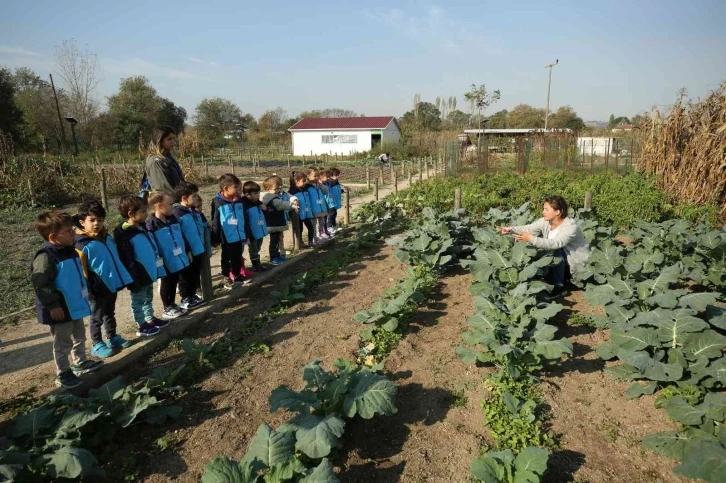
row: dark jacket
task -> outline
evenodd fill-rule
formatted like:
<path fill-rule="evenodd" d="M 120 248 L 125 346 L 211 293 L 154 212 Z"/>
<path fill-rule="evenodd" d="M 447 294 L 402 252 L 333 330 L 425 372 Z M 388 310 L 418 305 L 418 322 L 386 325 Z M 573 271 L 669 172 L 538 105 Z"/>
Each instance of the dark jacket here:
<path fill-rule="evenodd" d="M 194 257 L 198 256 L 205 252 L 205 238 L 203 221 L 201 214 L 192 208 L 184 206 L 180 204 L 176 204 L 174 208 L 174 215 L 178 220 L 181 226 L 183 235 L 186 245 L 186 249 L 191 252 Z"/>
<path fill-rule="evenodd" d="M 240 199 L 236 199 L 232 201 L 228 200 L 218 193 L 212 201 L 211 206 L 211 231 L 213 243 L 229 244 L 247 240 L 245 225 L 246 227 L 244 208 Z"/>
<path fill-rule="evenodd" d="M 114 237 L 119 253 L 119 257 L 134 281 L 129 288 L 134 291 L 154 283 L 158 279 L 166 276 L 166 272 L 161 254 L 156 244 L 154 236 L 150 233 L 145 225 L 132 225 L 124 222 L 114 230 Z"/>
<path fill-rule="evenodd" d="M 147 229 L 153 234 L 156 244 L 163 259 L 165 268 L 167 274 L 178 272 L 189 266 L 190 262 L 187 254 L 181 226 L 176 218 L 172 215 L 165 222 L 154 215 L 152 215 L 147 222 Z"/>
<path fill-rule="evenodd" d="M 144 167 L 144 177 L 142 181 L 142 190 L 163 190 L 173 194 L 179 182 L 185 180 L 180 166 L 176 160 L 170 155 L 163 157 L 155 155 L 149 155 L 146 159 Z"/>
<path fill-rule="evenodd" d="M 247 238 L 251 240 L 260 240 L 267 236 L 268 232 L 265 215 L 264 204 L 260 201 L 253 201 L 245 196 L 241 198 L 241 200 L 244 210 L 246 222 L 245 227 Z"/>
<path fill-rule="evenodd" d="M 36 294 L 35 303 L 37 318 L 40 323 L 51 325 L 78 320 L 90 315 L 89 294 L 87 282 L 83 274 L 83 269 L 80 257 L 73 246 L 63 247 L 54 245 L 47 241 L 36 254 L 30 268 L 30 278 Z M 63 309 L 65 317 L 63 321 L 54 321 L 50 315 L 50 311 L 59 307 Z"/>
<path fill-rule="evenodd" d="M 272 233 L 277 232 L 284 232 L 287 228 L 287 222 L 286 213 L 292 209 L 292 203 L 289 201 L 284 201 L 280 195 L 273 193 L 263 193 L 262 202 L 267 208 L 265 215 L 268 232 Z"/>
<path fill-rule="evenodd" d="M 103 298 L 118 292 L 132 283 L 133 279 L 119 257 L 119 253 L 115 242 L 105 229 L 100 233 L 96 235 L 89 234 L 77 225 L 74 240 L 76 249 L 81 259 L 84 272 L 88 282 L 90 292 L 94 297 Z"/>

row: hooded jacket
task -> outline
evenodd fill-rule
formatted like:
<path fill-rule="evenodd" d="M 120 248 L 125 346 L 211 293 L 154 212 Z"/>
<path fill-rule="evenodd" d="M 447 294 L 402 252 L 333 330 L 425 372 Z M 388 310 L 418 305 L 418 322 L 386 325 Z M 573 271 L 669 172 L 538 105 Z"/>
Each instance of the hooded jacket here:
<path fill-rule="evenodd" d="M 134 225 L 127 223 L 123 223 L 114 230 L 114 239 L 117 245 L 119 256 L 134 282 L 129 288 L 132 290 L 152 284 L 158 279 L 166 276 L 163 258 L 156 243 L 155 237 L 150 233 L 145 225 Z"/>
<path fill-rule="evenodd" d="M 247 238 L 251 240 L 260 240 L 269 234 L 266 222 L 265 210 L 262 209 L 264 205 L 262 201 L 254 201 L 246 197 L 242 197 L 241 201 L 244 208 L 246 223 L 245 227 Z"/>
<path fill-rule="evenodd" d="M 187 250 L 191 252 L 194 257 L 198 256 L 205 252 L 205 237 L 203 220 L 201 214 L 192 208 L 184 206 L 180 204 L 174 204 L 174 215 L 180 223 Z"/>
<path fill-rule="evenodd" d="M 292 203 L 282 199 L 282 194 L 268 193 L 263 193 L 262 202 L 267 208 L 265 215 L 268 232 L 272 233 L 285 231 L 287 228 L 287 214 L 292 208 Z"/>
<path fill-rule="evenodd" d="M 81 260 L 85 275 L 88 281 L 90 293 L 99 299 L 118 292 L 132 283 L 133 279 L 119 257 L 119 253 L 114 239 L 105 228 L 98 234 L 90 234 L 81 227 L 76 217 L 75 235 L 74 240 L 75 246 Z"/>
<path fill-rule="evenodd" d="M 179 272 L 188 266 L 190 262 L 186 252 L 184 238 L 182 233 L 181 226 L 176 218 L 172 215 L 165 221 L 163 221 L 152 214 L 150 218 L 147 222 L 147 228 L 153 234 L 156 244 L 163 259 L 165 268 L 167 274 Z"/>
<path fill-rule="evenodd" d="M 290 189 L 289 193 L 298 200 L 299 204 L 299 211 L 298 213 L 300 220 L 311 219 L 313 215 L 310 196 L 306 189 L 307 185 L 306 184 L 303 188 L 299 188 L 293 185 Z"/>
<path fill-rule="evenodd" d="M 230 244 L 246 240 L 247 236 L 245 228 L 246 223 L 243 203 L 239 198 L 231 201 L 224 197 L 219 192 L 212 201 L 211 208 L 211 216 L 212 220 L 211 225 L 212 240 L 216 243 Z"/>
<path fill-rule="evenodd" d="M 180 181 L 184 180 L 182 169 L 174 157 L 169 155 L 163 157 L 156 155 L 150 155 L 145 159 L 144 174 L 141 184 L 142 191 L 159 190 L 163 190 L 173 194 Z"/>
<path fill-rule="evenodd" d="M 325 183 L 328 188 L 328 194 L 326 198 L 329 208 L 334 209 L 341 209 L 343 205 L 342 204 L 342 185 L 336 180 L 329 178 Z"/>
<path fill-rule="evenodd" d="M 325 195 L 328 189 L 323 185 L 315 185 L 308 183 L 304 188 L 309 195 L 313 217 L 322 217 L 327 215 L 328 206 L 325 200 Z"/>

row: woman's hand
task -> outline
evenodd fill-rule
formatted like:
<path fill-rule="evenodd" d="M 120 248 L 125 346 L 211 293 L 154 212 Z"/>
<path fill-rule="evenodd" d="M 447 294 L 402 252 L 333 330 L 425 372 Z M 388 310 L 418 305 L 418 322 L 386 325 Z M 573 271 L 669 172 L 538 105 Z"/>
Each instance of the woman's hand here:
<path fill-rule="evenodd" d="M 511 233 L 512 233 L 512 229 L 509 227 L 500 227 L 496 229 L 497 232 L 503 235 L 507 235 Z"/>
<path fill-rule="evenodd" d="M 532 237 L 531 233 L 527 232 L 522 233 L 514 235 L 515 240 L 525 242 L 530 242 Z"/>

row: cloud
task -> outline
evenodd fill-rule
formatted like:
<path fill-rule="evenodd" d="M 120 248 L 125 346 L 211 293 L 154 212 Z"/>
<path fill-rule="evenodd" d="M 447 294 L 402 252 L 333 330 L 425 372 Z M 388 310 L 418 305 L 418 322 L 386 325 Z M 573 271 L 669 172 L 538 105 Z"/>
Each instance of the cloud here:
<path fill-rule="evenodd" d="M 213 61 L 209 61 L 209 62 L 203 60 L 195 57 L 189 57 L 188 60 L 196 64 L 208 65 L 214 67 L 218 67 L 218 63 Z"/>
<path fill-rule="evenodd" d="M 27 57 L 42 57 L 45 55 L 32 51 L 31 51 L 22 47 L 16 47 L 10 46 L 0 45 L 0 53 L 13 55 Z"/>
<path fill-rule="evenodd" d="M 101 64 L 104 71 L 108 73 L 120 75 L 126 77 L 137 75 L 142 75 L 151 78 L 163 78 L 189 80 L 190 79 L 205 79 L 205 77 L 186 71 L 158 65 L 146 60 L 138 58 L 131 58 L 129 59 L 102 59 Z"/>

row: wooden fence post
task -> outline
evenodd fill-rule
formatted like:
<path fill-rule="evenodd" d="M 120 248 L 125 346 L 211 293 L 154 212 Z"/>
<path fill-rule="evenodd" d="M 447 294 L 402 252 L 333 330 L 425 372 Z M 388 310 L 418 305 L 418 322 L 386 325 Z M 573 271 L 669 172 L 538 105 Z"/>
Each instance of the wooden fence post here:
<path fill-rule="evenodd" d="M 428 179 L 430 175 L 429 172 L 429 160 L 427 159 L 425 159 L 426 173 L 426 178 Z"/>
<path fill-rule="evenodd" d="M 291 155 L 287 154 L 287 165 L 289 169 L 291 166 L 290 156 Z"/>
<path fill-rule="evenodd" d="M 412 167 L 413 163 L 410 164 L 408 171 L 408 184 L 409 188 L 411 187 L 412 183 Z"/>
<path fill-rule="evenodd" d="M 103 207 L 107 212 L 109 209 L 108 205 L 107 190 L 107 180 L 106 175 L 105 168 L 101 168 L 101 199 Z"/>
<path fill-rule="evenodd" d="M 394 171 L 392 174 L 392 180 L 394 188 L 394 193 L 397 194 L 398 192 L 398 187 L 397 172 Z"/>
<path fill-rule="evenodd" d="M 367 189 L 369 189 L 371 188 L 370 175 L 370 167 L 366 166 L 366 181 Z"/>
<path fill-rule="evenodd" d="M 422 163 L 422 159 L 420 157 L 418 160 L 418 181 L 422 181 L 423 177 Z"/>
<path fill-rule="evenodd" d="M 344 221 L 345 225 L 350 225 L 350 202 L 349 191 L 346 189 L 347 190 L 343 193 L 344 197 Z"/>
<path fill-rule="evenodd" d="M 205 245 L 206 249 L 204 255 L 201 260 L 201 285 L 204 301 L 210 301 L 213 297 L 213 292 L 211 268 L 211 258 L 212 254 L 211 239 L 211 232 L 208 225 L 205 229 Z"/>
<path fill-rule="evenodd" d="M 379 183 L 382 187 L 384 184 L 384 180 L 383 167 L 381 166 L 379 166 L 379 175 L 378 180 L 379 178 Z"/>
<path fill-rule="evenodd" d="M 207 160 L 205 160 L 203 154 L 202 157 L 202 162 L 204 166 L 204 172 L 205 176 L 208 176 L 209 174 L 209 169 Z"/>
<path fill-rule="evenodd" d="M 379 186 L 378 179 L 375 179 L 374 186 L 374 198 L 377 202 L 379 199 Z"/>
<path fill-rule="evenodd" d="M 303 242 L 302 237 L 299 214 L 293 210 L 290 212 L 291 216 L 293 232 L 294 241 L 293 246 L 295 250 L 295 246 L 299 251 L 304 246 Z"/>
<path fill-rule="evenodd" d="M 593 194 L 591 191 L 587 191 L 585 194 L 584 207 L 586 209 L 591 209 L 592 205 Z"/>
<path fill-rule="evenodd" d="M 36 204 L 36 195 L 32 184 L 32 180 L 28 178 L 28 184 L 29 192 L 31 200 L 31 207 L 35 208 Z"/>
<path fill-rule="evenodd" d="M 462 193 L 461 188 L 456 188 L 455 191 L 454 209 L 457 210 L 461 209 L 461 199 Z"/>

